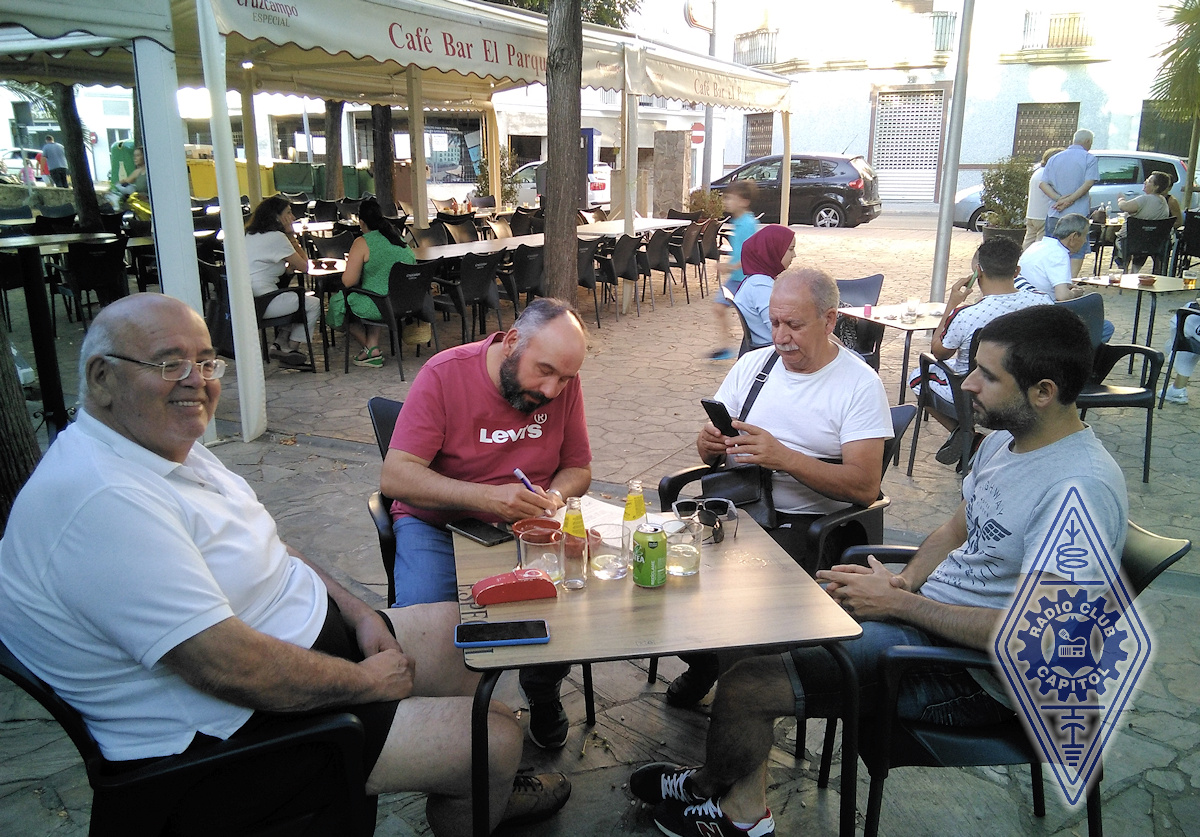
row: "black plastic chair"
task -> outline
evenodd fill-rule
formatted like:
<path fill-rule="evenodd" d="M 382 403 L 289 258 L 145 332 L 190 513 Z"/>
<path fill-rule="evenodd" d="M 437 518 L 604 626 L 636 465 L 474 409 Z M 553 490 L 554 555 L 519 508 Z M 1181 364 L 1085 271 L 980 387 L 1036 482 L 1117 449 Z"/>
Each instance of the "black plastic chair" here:
<path fill-rule="evenodd" d="M 600 304 L 598 299 L 595 254 L 602 240 L 601 238 L 578 238 L 577 244 L 578 285 L 591 290 L 594 301 L 597 328 L 601 328 L 600 319 Z"/>
<path fill-rule="evenodd" d="M 440 225 L 445 229 L 449 243 L 463 244 L 478 241 L 480 237 L 473 213 L 454 215 L 439 212 L 430 227 Z"/>
<path fill-rule="evenodd" d="M 967 376 L 956 374 L 947 361 L 940 360 L 930 353 L 922 352 L 919 359 L 921 390 L 917 400 L 918 415 L 910 450 L 907 472 L 907 476 L 912 476 L 922 420 L 932 408 L 932 389 L 929 383 L 932 370 L 936 368 L 946 380 L 952 392 L 952 399 L 959 430 L 960 449 L 957 470 L 959 474 L 966 475 L 971 468 L 971 455 L 974 438 L 974 413 L 970 396 L 962 392 L 961 385 Z M 971 355 L 973 362 L 975 343 L 973 339 Z"/>
<path fill-rule="evenodd" d="M 526 295 L 526 306 L 534 296 L 545 296 L 544 248 L 520 244 L 517 249 L 511 256 L 511 269 L 499 274 L 505 288 L 506 293 L 514 307 L 514 312 L 519 314 L 520 310 L 519 299 L 522 293 Z"/>
<path fill-rule="evenodd" d="M 445 226 L 437 224 L 424 229 L 413 226 L 405 227 L 414 247 L 425 247 L 444 246 L 449 243 Z"/>
<path fill-rule="evenodd" d="M 742 339 L 739 348 L 738 356 L 739 358 L 748 352 L 771 345 L 769 342 L 760 344 L 754 342 L 749 324 L 742 309 L 734 301 L 734 296 L 723 286 L 717 290 L 730 301 L 730 306 L 736 311 L 742 330 Z"/>
<path fill-rule="evenodd" d="M 881 543 L 883 535 L 884 511 L 890 504 L 890 499 L 881 491 L 877 500 L 868 506 L 855 505 L 827 514 L 812 523 L 806 535 L 805 553 L 803 557 L 791 556 L 810 574 L 833 565 L 841 554 L 840 548 L 835 554 L 830 548 L 835 544 L 864 544 Z M 662 477 L 658 487 L 660 510 L 669 511 L 685 486 L 715 469 L 703 465 L 699 465 Z M 904 434 L 917 412 L 915 405 L 905 404 L 890 408 L 893 437 L 884 443 L 881 477 L 885 475 Z"/>
<path fill-rule="evenodd" d="M 536 210 L 524 207 L 516 207 L 512 215 L 509 220 L 510 227 L 514 236 L 521 236 L 533 233 L 533 220 Z"/>
<path fill-rule="evenodd" d="M 172 832 L 173 819 L 184 816 L 187 827 L 203 831 L 207 822 L 196 822 L 197 814 L 214 816 L 207 833 L 234 833 L 258 837 L 306 833 L 306 828 L 336 827 L 348 835 L 372 835 L 375 829 L 377 797 L 365 795 L 362 758 L 363 724 L 351 713 L 299 715 L 275 726 L 274 738 L 252 733 L 213 744 L 199 752 L 173 755 L 127 771 L 105 759 L 80 714 L 23 664 L 0 641 L 0 674 L 34 698 L 62 726 L 81 756 L 93 793 L 89 831 L 94 836 L 119 834 L 125 837 L 150 837 Z M 234 823 L 224 819 L 230 812 L 221 805 L 202 809 L 187 796 L 209 778 L 236 768 L 244 770 L 257 759 L 275 753 L 316 747 L 328 752 L 330 761 L 323 777 L 336 792 L 327 799 L 312 799 L 312 809 L 265 821 Z M 244 794 L 255 794 L 254 785 L 246 785 Z"/>
<path fill-rule="evenodd" d="M 871 777 L 863 837 L 875 837 L 878 831 L 884 783 L 891 768 L 905 766 L 952 767 L 1030 764 L 1035 816 L 1045 816 L 1041 764 L 1044 756 L 1039 748 L 1029 740 L 1017 716 L 996 725 L 963 728 L 898 719 L 896 709 L 901 681 L 910 671 L 941 667 L 995 670 L 990 653 L 958 647 L 897 646 L 886 651 L 881 662 L 885 695 L 876 717 L 877 733 L 860 736 L 860 753 Z M 1191 541 L 1158 536 L 1130 522 L 1120 565 L 1136 598 L 1155 578 L 1190 551 Z M 845 551 L 842 562 L 865 564 L 868 554 L 885 563 L 906 563 L 915 553 L 916 547 L 856 546 Z M 1088 829 L 1091 837 L 1102 837 L 1100 780 L 1098 776 L 1087 797 Z M 836 719 L 828 719 L 820 775 L 828 777 Z"/>
<path fill-rule="evenodd" d="M 487 218 L 485 223 L 490 233 L 491 239 L 505 239 L 513 237 L 513 233 L 508 221 L 502 218 Z"/>
<path fill-rule="evenodd" d="M 475 339 L 477 324 L 481 333 L 487 333 L 487 310 L 495 310 L 499 329 L 503 330 L 497 282 L 497 273 L 503 252 L 487 254 L 469 254 L 461 258 L 460 271 L 456 280 L 440 279 L 449 292 L 449 299 L 436 299 L 435 303 L 439 310 L 447 311 L 451 305 L 460 313 L 463 320 L 463 343 L 468 342 L 466 330 L 467 310 L 471 310 L 471 340 Z"/>
<path fill-rule="evenodd" d="M 340 215 L 337 201 L 323 200 L 319 199 L 314 202 L 311 218 L 315 222 L 333 222 L 339 219 Z"/>
<path fill-rule="evenodd" d="M 356 236 L 352 233 L 347 231 L 326 237 L 318 236 L 312 236 L 308 237 L 311 259 L 345 259 Z"/>
<path fill-rule="evenodd" d="M 1157 383 L 1164 361 L 1163 353 L 1152 348 L 1131 344 L 1108 344 L 1100 341 L 1104 319 L 1103 298 L 1099 293 L 1090 293 L 1081 297 L 1056 303 L 1073 309 L 1083 319 L 1088 328 L 1095 351 L 1092 376 L 1076 400 L 1076 405 L 1081 411 L 1081 418 L 1085 418 L 1088 409 L 1107 407 L 1132 407 L 1146 410 L 1146 420 L 1143 465 L 1143 482 L 1148 484 L 1155 396 L 1157 392 Z M 1137 386 L 1110 385 L 1103 382 L 1118 362 L 1126 358 L 1132 360 L 1139 356 L 1144 359 Z"/>
<path fill-rule="evenodd" d="M 410 265 L 398 262 L 391 266 L 387 295 L 379 294 L 360 287 L 343 288 L 345 298 L 344 373 L 349 371 L 350 347 L 349 326 L 354 323 L 387 328 L 393 355 L 397 360 L 401 380 L 404 382 L 402 325 L 405 318 L 420 319 L 430 324 L 434 352 L 440 351 L 435 323 L 436 313 L 430 288 L 441 266 L 436 261 Z M 365 296 L 374 302 L 380 314 L 378 319 L 365 317 L 353 311 L 350 302 L 354 295 Z"/>
<path fill-rule="evenodd" d="M 702 299 L 705 293 L 705 261 L 699 246 L 700 237 L 703 231 L 703 224 L 694 222 L 683 230 L 682 237 L 678 243 L 672 242 L 668 248 L 672 266 L 680 268 L 686 300 L 690 303 L 687 280 L 687 265 L 694 265 Z"/>
<path fill-rule="evenodd" d="M 880 362 L 880 350 L 885 330 L 883 324 L 839 315 L 835 328 L 835 332 L 845 345 L 860 355 L 878 373 Z M 877 305 L 884 280 L 884 274 L 875 274 L 861 279 L 837 280 L 840 303 L 848 307 L 860 307 L 866 305 Z"/>
<path fill-rule="evenodd" d="M 1174 227 L 1175 221 L 1173 217 L 1152 221 L 1129 217 L 1126 222 L 1127 233 L 1125 245 L 1124 273 L 1138 272 L 1148 257 L 1152 259 L 1153 273 L 1159 275 L 1166 274 L 1168 266 L 1164 257 L 1168 250 L 1171 232 Z"/>
<path fill-rule="evenodd" d="M 636 312 L 640 317 L 640 305 L 637 292 L 637 284 L 641 275 L 637 261 L 636 255 L 641 239 L 636 236 L 623 235 L 617 241 L 610 255 L 606 256 L 597 256 L 596 260 L 601 269 L 598 279 L 605 285 L 605 298 L 608 298 L 610 291 L 615 303 L 615 315 L 618 322 L 622 303 L 617 291 L 620 278 L 633 283 L 633 296 Z"/>
<path fill-rule="evenodd" d="M 361 199 L 355 199 L 343 198 L 337 202 L 340 220 L 353 221 L 357 219 L 358 214 L 361 203 Z"/>
<path fill-rule="evenodd" d="M 76 311 L 86 331 L 93 305 L 103 306 L 129 294 L 129 285 L 125 262 L 127 238 L 119 237 L 115 242 L 69 243 L 64 266 L 49 261 L 46 265 L 57 281 L 53 281 L 52 289 L 69 301 L 68 306 Z"/>
<path fill-rule="evenodd" d="M 671 231 L 667 229 L 660 229 L 654 231 L 644 245 L 644 249 L 640 249 L 637 253 L 637 257 L 639 264 L 639 270 L 647 274 L 652 270 L 659 270 L 663 275 L 663 293 L 668 296 L 673 306 L 673 287 L 675 280 L 672 271 L 672 263 L 669 251 L 671 239 Z"/>
<path fill-rule="evenodd" d="M 387 581 L 388 596 L 387 600 L 389 608 L 396 601 L 394 571 L 396 543 L 390 510 L 393 500 L 377 490 L 371 494 L 368 500 L 368 510 L 375 525 Z M 397 419 L 404 403 L 380 396 L 370 398 L 367 407 L 381 459 L 385 459 Z"/>
<path fill-rule="evenodd" d="M 1183 329 L 1187 316 L 1200 315 L 1200 309 L 1190 304 L 1179 308 L 1175 312 L 1175 337 L 1171 347 L 1168 363 L 1158 404 L 1158 408 L 1161 410 L 1165 401 L 1166 391 L 1169 386 L 1176 356 L 1178 352 L 1193 352 Z"/>
<path fill-rule="evenodd" d="M 1171 275 L 1182 276 L 1185 270 L 1191 268 L 1193 258 L 1200 258 L 1200 213 L 1189 210 L 1184 212 L 1184 223 L 1178 234 L 1172 254 L 1171 269 Z"/>
<path fill-rule="evenodd" d="M 293 215 L 296 220 L 302 220 L 308 217 L 308 199 L 294 199 L 288 198 Z"/>

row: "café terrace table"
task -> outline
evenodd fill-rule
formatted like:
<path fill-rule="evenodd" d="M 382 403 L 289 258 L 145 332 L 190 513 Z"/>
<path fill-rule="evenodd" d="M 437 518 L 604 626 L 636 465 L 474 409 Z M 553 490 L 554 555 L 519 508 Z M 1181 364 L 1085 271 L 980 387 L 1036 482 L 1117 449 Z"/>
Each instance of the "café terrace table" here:
<path fill-rule="evenodd" d="M 329 334 L 326 323 L 326 310 L 325 297 L 331 297 L 341 286 L 341 279 L 346 267 L 346 259 L 324 259 L 309 260 L 307 276 L 311 281 L 310 290 L 315 292 L 320 303 L 318 329 L 321 333 L 321 339 L 324 361 L 324 371 L 329 372 L 329 351 L 330 347 Z"/>
<path fill-rule="evenodd" d="M 587 664 L 693 652 L 785 646 L 826 645 L 842 669 L 845 697 L 841 784 L 840 835 L 853 837 L 856 808 L 858 710 L 857 677 L 839 641 L 860 637 L 861 627 L 754 521 L 742 513 L 736 536 L 727 535 L 722 545 L 703 545 L 700 572 L 689 578 L 668 576 L 665 586 L 648 590 L 632 584 L 632 572 L 620 581 L 590 578 L 584 590 L 559 590 L 557 598 L 479 606 L 472 600 L 471 587 L 479 579 L 513 570 L 516 546 L 511 542 L 488 548 L 455 534 L 454 545 L 461 622 L 545 619 L 551 640 L 547 644 L 468 649 L 463 652 L 468 669 L 482 672 L 472 708 L 472 788 L 474 835 L 488 835 L 488 760 L 487 711 L 498 676 L 506 669 L 554 663 Z M 594 724 L 593 705 L 589 701 L 588 724 Z"/>
<path fill-rule="evenodd" d="M 888 328 L 893 328 L 905 332 L 905 340 L 898 403 L 903 405 L 908 387 L 908 375 L 912 337 L 916 331 L 931 331 L 939 325 L 945 306 L 940 303 L 921 303 L 918 308 L 918 315 L 914 321 L 906 323 L 902 318 L 906 308 L 906 304 L 873 306 L 870 318 L 865 316 L 864 307 L 850 307 L 836 309 L 839 314 L 878 323 Z"/>
<path fill-rule="evenodd" d="M 1196 280 L 1191 278 L 1144 274 L 1111 274 L 1119 277 L 1119 283 L 1115 285 L 1111 283 L 1109 275 L 1079 277 L 1074 280 L 1076 284 L 1099 288 L 1117 288 L 1122 291 L 1129 290 L 1137 292 L 1131 342 L 1137 343 L 1143 295 L 1148 294 L 1150 298 L 1150 305 L 1148 314 L 1145 346 L 1153 348 L 1153 332 L 1157 306 L 1157 297 L 1162 294 L 1188 292 L 1196 293 Z M 1147 283 L 1142 281 L 1140 277 L 1150 277 L 1155 281 Z M 1130 372 L 1134 361 L 1130 358 Z"/>
<path fill-rule="evenodd" d="M 106 233 L 68 233 L 62 234 L 16 236 L 0 239 L 0 250 L 17 252 L 19 259 L 36 367 L 42 395 L 48 435 L 51 442 L 69 423 L 64 399 L 49 305 L 45 290 L 45 280 L 41 258 L 43 247 L 52 251 L 74 243 L 109 243 L 117 240 L 117 235 Z"/>

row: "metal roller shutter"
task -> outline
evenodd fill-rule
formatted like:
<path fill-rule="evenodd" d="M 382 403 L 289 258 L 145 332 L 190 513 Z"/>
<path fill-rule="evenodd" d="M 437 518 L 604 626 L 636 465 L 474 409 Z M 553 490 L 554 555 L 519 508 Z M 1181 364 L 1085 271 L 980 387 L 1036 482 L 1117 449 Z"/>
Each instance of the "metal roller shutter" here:
<path fill-rule="evenodd" d="M 878 179 L 880 199 L 884 200 L 935 201 L 936 180 L 940 158 L 943 112 L 943 91 L 939 90 L 880 92 L 877 101 L 872 158 L 871 162 Z"/>

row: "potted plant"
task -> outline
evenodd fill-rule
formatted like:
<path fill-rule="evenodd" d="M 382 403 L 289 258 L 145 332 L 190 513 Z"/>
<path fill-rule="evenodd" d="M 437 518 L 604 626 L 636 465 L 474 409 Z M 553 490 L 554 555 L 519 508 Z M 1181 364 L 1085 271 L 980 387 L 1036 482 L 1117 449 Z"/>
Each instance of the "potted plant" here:
<path fill-rule="evenodd" d="M 985 222 L 983 229 L 984 240 L 996 235 L 1008 237 L 1021 244 L 1025 231 L 1025 212 L 1027 204 L 1029 179 L 1033 168 L 1029 161 L 1014 157 L 1005 157 L 990 166 L 983 172 L 981 197 Z"/>
<path fill-rule="evenodd" d="M 699 211 L 704 213 L 704 217 L 721 219 L 725 216 L 722 199 L 722 192 L 698 189 L 690 192 L 688 211 L 693 212 Z"/>

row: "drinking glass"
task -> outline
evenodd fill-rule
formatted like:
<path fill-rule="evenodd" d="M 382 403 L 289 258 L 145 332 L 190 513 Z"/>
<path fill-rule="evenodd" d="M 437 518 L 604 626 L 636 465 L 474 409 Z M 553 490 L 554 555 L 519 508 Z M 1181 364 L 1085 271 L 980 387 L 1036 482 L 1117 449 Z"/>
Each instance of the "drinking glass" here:
<path fill-rule="evenodd" d="M 558 530 L 538 528 L 525 531 L 519 535 L 520 551 L 520 568 L 525 569 L 543 569 L 555 584 L 561 583 L 564 577 L 563 564 L 563 533 Z"/>
<path fill-rule="evenodd" d="M 699 520 L 694 518 L 666 520 L 663 527 L 667 540 L 667 573 L 673 576 L 691 576 L 697 574 L 700 568 L 700 553 L 703 536 L 703 526 Z"/>
<path fill-rule="evenodd" d="M 627 575 L 628 567 L 623 548 L 623 526 L 619 524 L 600 524 L 589 529 L 589 550 L 592 575 L 597 578 L 605 580 L 621 579 Z"/>

